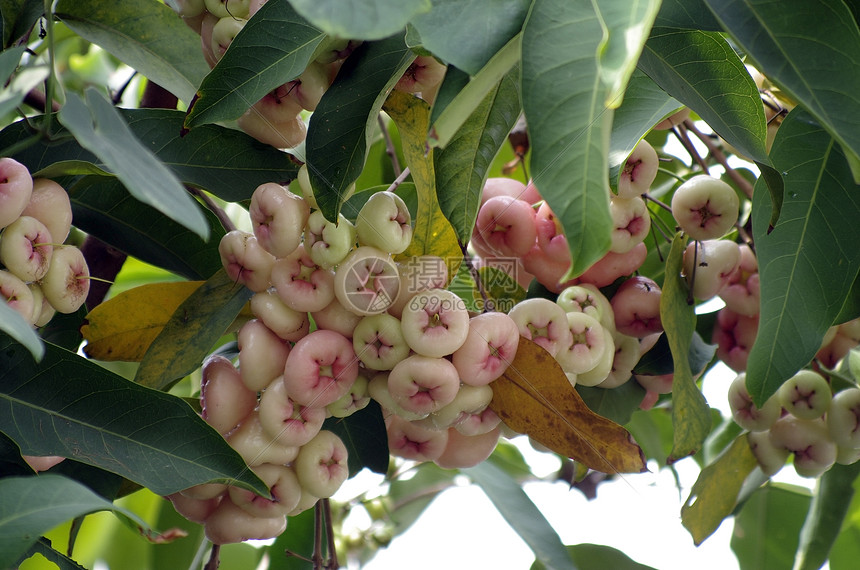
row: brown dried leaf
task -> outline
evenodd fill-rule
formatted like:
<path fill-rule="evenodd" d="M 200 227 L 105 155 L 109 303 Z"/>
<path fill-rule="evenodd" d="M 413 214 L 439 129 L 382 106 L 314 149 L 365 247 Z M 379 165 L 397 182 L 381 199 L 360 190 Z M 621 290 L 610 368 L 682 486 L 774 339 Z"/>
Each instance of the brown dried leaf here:
<path fill-rule="evenodd" d="M 627 473 L 647 471 L 644 455 L 627 430 L 618 424 L 591 411 L 567 379 L 560 365 L 546 350 L 528 339 L 520 338 L 517 354 L 504 375 L 491 383 L 494 395 L 490 407 L 511 429 L 528 435 L 548 448 L 598 471 L 609 473 Z"/>

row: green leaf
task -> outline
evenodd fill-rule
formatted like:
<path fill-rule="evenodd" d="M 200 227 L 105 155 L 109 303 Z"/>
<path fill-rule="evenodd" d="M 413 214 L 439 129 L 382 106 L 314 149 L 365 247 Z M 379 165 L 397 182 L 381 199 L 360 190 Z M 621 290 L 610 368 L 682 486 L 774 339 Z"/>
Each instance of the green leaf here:
<path fill-rule="evenodd" d="M 274 543 L 268 548 L 269 556 L 268 570 L 313 570 L 313 564 L 310 560 L 313 555 L 315 509 L 307 509 L 301 513 L 288 519 L 289 531 L 283 533 L 276 538 Z M 298 556 L 284 556 L 285 552 L 293 553 Z"/>
<path fill-rule="evenodd" d="M 631 2 L 620 2 L 616 0 L 598 0 L 595 4 L 598 16 L 604 29 L 604 37 L 598 49 L 598 63 L 601 80 L 608 89 L 605 103 L 608 108 L 617 108 L 622 102 L 627 84 L 634 70 L 650 31 L 660 5 L 660 0 L 638 0 Z"/>
<path fill-rule="evenodd" d="M 719 31 L 723 29 L 703 0 L 662 0 L 654 25 L 656 27 L 666 27 L 707 31 Z"/>
<path fill-rule="evenodd" d="M 674 369 L 670 344 L 667 335 L 661 335 L 653 347 L 641 357 L 633 370 L 634 374 L 660 375 L 673 373 Z M 706 343 L 698 332 L 694 332 L 689 341 L 688 361 L 690 370 L 695 374 L 703 371 L 713 358 L 716 350 L 716 345 Z"/>
<path fill-rule="evenodd" d="M 191 101 L 197 87 L 209 70 L 201 51 L 199 38 L 170 8 L 155 0 L 140 0 L 117 2 L 110 0 L 58 0 L 54 12 L 66 25 L 83 38 L 100 46 L 146 77 L 169 91 L 185 102 Z"/>
<path fill-rule="evenodd" d="M 0 340 L 0 429 L 20 446 L 22 453 L 33 455 L 60 455 L 119 474 L 164 496 L 200 483 L 221 482 L 243 487 L 266 496 L 268 490 L 247 467 L 238 454 L 180 398 L 134 384 L 71 352 L 49 344 L 43 361 L 36 365 L 22 347 L 7 339 Z"/>
<path fill-rule="evenodd" d="M 578 276 L 606 253 L 610 245 L 609 197 L 606 188 L 608 146 L 612 112 L 604 107 L 608 91 L 602 83 L 595 57 L 603 39 L 603 28 L 591 2 L 584 0 L 535 0 L 524 28 L 522 42 L 522 96 L 532 151 L 531 166 L 534 183 L 562 223 L 572 258 L 571 267 L 565 279 Z"/>
<path fill-rule="evenodd" d="M 681 274 L 683 253 L 686 245 L 686 237 L 679 231 L 673 239 L 672 246 L 666 262 L 666 269 L 660 304 L 660 315 L 671 350 L 674 363 L 674 375 L 672 387 L 674 439 L 673 448 L 668 461 L 670 463 L 694 453 L 700 448 L 711 428 L 711 420 L 709 408 L 693 377 L 689 362 L 690 343 L 694 333 L 696 318 L 693 305 L 688 303 L 688 290 L 686 282 Z"/>
<path fill-rule="evenodd" d="M 520 113 L 519 93 L 518 89 L 519 69 L 508 74 L 484 99 L 445 148 L 436 150 L 434 154 L 434 168 L 436 175 L 436 191 L 441 210 L 457 233 L 458 238 L 463 245 L 469 242 L 476 219 L 482 191 L 492 162 L 505 142 Z"/>
<path fill-rule="evenodd" d="M 499 83 L 519 61 L 522 36 L 519 34 L 514 37 L 491 58 L 485 66 L 448 101 L 437 99 L 432 115 L 433 121 L 429 134 L 429 143 L 435 147 L 445 147 L 452 138 L 456 136 L 463 125 L 473 114 L 492 90 L 496 89 Z M 455 73 L 453 83 L 458 84 L 460 80 Z M 437 112 L 436 105 L 441 107 L 444 103 L 444 108 Z M 442 92 L 445 97 L 449 96 L 449 92 Z"/>
<path fill-rule="evenodd" d="M 143 358 L 135 376 L 135 382 L 156 389 L 164 389 L 199 367 L 216 342 L 225 332 L 253 293 L 245 287 L 232 281 L 222 268 L 213 275 L 181 304 L 161 332 L 152 343 Z"/>
<path fill-rule="evenodd" d="M 6 47 L 30 31 L 31 27 L 44 12 L 44 2 L 40 0 L 0 0 L 0 39 L 2 39 L 2 47 Z"/>
<path fill-rule="evenodd" d="M 735 528 L 731 541 L 731 546 L 738 559 L 741 570 L 767 570 L 788 569 L 792 568 L 800 530 L 810 504 L 810 498 L 808 490 L 804 488 L 781 484 L 769 483 L 763 487 L 755 491 L 735 517 Z"/>
<path fill-rule="evenodd" d="M 389 463 L 388 442 L 385 425 L 379 404 L 372 400 L 366 407 L 344 418 L 328 418 L 323 427 L 339 436 L 346 446 L 348 451 L 348 464 L 350 477 L 354 476 L 365 467 L 374 472 L 382 474 L 387 472 Z"/>
<path fill-rule="evenodd" d="M 325 38 L 325 34 L 297 14 L 289 2 L 283 1 L 265 3 L 235 37 L 228 50 L 210 73 L 203 79 L 194 101 L 188 111 L 184 126 L 188 129 L 204 124 L 237 118 L 270 91 L 298 77 L 313 58 L 317 48 Z"/>
<path fill-rule="evenodd" d="M 0 55 L 0 78 L 4 87 L 0 92 L 0 116 L 8 114 L 21 104 L 27 94 L 48 76 L 48 67 L 44 65 L 31 65 L 24 67 L 16 74 L 12 76 L 19 62 L 24 49 L 22 46 L 5 50 Z"/>
<path fill-rule="evenodd" d="M 500 468 L 491 462 L 482 462 L 476 466 L 461 471 L 472 479 L 487 495 L 508 523 L 534 552 L 537 560 L 546 567 L 555 570 L 576 569 L 557 533 L 541 512 L 528 497 L 519 484 Z"/>
<path fill-rule="evenodd" d="M 354 224 L 361 209 L 373 194 L 383 191 L 388 191 L 390 184 L 384 184 L 363 189 L 357 192 L 344 203 L 341 209 L 341 214 L 348 220 Z M 417 210 L 417 192 L 415 184 L 411 182 L 402 182 L 393 192 L 404 200 L 412 220 L 416 220 Z"/>
<path fill-rule="evenodd" d="M 336 220 L 348 188 L 361 175 L 377 118 L 388 93 L 415 57 L 404 44 L 402 34 L 382 40 L 363 43 L 348 57 L 329 90 L 325 93 L 310 120 L 305 146 L 309 176 L 316 200 L 326 219 Z"/>
<path fill-rule="evenodd" d="M 10 307 L 6 302 L 0 303 L 0 331 L 8 335 L 27 349 L 35 360 L 38 361 L 42 359 L 45 352 L 45 348 L 43 343 L 31 324 L 24 319 L 19 313 Z"/>
<path fill-rule="evenodd" d="M 61 476 L 46 474 L 35 477 L 10 477 L 0 480 L 0 567 L 11 567 L 46 532 L 65 521 L 93 512 L 107 510 L 112 511 L 133 528 L 137 527 L 143 534 L 156 538 L 157 534 L 137 515 L 102 498 L 80 483 Z"/>
<path fill-rule="evenodd" d="M 87 570 L 67 556 L 53 549 L 49 540 L 41 536 L 36 542 L 32 544 L 23 557 L 29 558 L 35 554 L 39 554 L 43 556 L 50 562 L 54 564 L 61 570 Z"/>
<path fill-rule="evenodd" d="M 765 150 L 766 128 L 764 112 L 759 91 L 737 54 L 719 33 L 667 28 L 654 28 L 640 58 L 639 67 L 669 94 L 691 108 L 721 136 L 747 156 L 764 163 L 770 163 Z"/>
<path fill-rule="evenodd" d="M 633 72 L 626 90 L 623 103 L 615 111 L 610 139 L 609 152 L 610 184 L 615 188 L 619 171 L 638 142 L 658 122 L 682 107 L 681 103 L 670 96 L 639 69 Z"/>
<path fill-rule="evenodd" d="M 110 171 L 114 172 L 133 196 L 157 209 L 205 239 L 209 237 L 209 228 L 205 218 L 197 205 L 170 170 L 145 146 L 134 135 L 117 111 L 95 89 L 88 89 L 86 103 L 74 93 L 68 93 L 66 102 L 58 116 L 63 125 L 71 131 L 82 146 L 102 159 Z"/>
<path fill-rule="evenodd" d="M 596 544 L 577 544 L 577 545 L 566 546 L 570 556 L 578 570 L 605 570 L 609 569 L 616 570 L 656 570 L 652 567 L 638 563 L 622 552 L 609 546 Z M 536 560 L 530 570 L 543 570 L 547 567 Z"/>
<path fill-rule="evenodd" d="M 639 407 L 645 394 L 645 389 L 637 382 L 631 379 L 621 385 L 612 389 L 601 388 L 597 387 L 575 386 L 576 390 L 589 408 L 596 413 L 621 425 L 627 424 L 630 420 L 632 415 Z"/>
<path fill-rule="evenodd" d="M 443 469 L 431 462 L 427 462 L 417 465 L 408 478 L 399 477 L 390 482 L 388 497 L 391 501 L 387 513 L 392 525 L 395 534 L 400 534 L 406 531 L 421 515 L 437 495 L 449 487 L 454 486 L 454 478 L 460 473 L 456 470 Z"/>
<path fill-rule="evenodd" d="M 0 478 L 4 477 L 22 475 L 32 475 L 36 472 L 24 460 L 17 444 L 4 433 L 0 432 Z"/>
<path fill-rule="evenodd" d="M 129 255 L 192 280 L 205 280 L 222 267 L 218 248 L 219 240 L 226 233 L 216 216 L 208 210 L 204 210 L 210 231 L 210 241 L 205 241 L 184 227 L 129 195 L 116 178 L 86 176 L 68 189 L 76 227 Z"/>
<path fill-rule="evenodd" d="M 339 0 L 289 0 L 295 10 L 310 22 L 331 36 L 342 38 L 366 40 L 379 40 L 403 29 L 412 18 L 421 13 L 429 11 L 431 7 L 431 0 L 354 0 L 346 3 Z"/>
<path fill-rule="evenodd" d="M 749 474 L 757 467 L 758 463 L 751 451 L 745 434 L 734 440 L 731 446 L 712 463 L 702 470 L 681 510 L 682 525 L 690 532 L 695 544 L 699 545 L 718 528 L 724 519 L 731 514 L 737 503 L 741 488 Z"/>
<path fill-rule="evenodd" d="M 439 59 L 464 71 L 473 76 L 512 38 L 520 32 L 530 4 L 529 0 L 434 0 L 432 10 L 415 17 L 410 23 L 420 33 L 421 45 Z"/>
<path fill-rule="evenodd" d="M 819 478 L 813 496 L 806 519 L 800 533 L 800 540 L 794 566 L 795 570 L 817 570 L 823 566 L 828 559 L 832 547 L 840 532 L 854 493 L 853 484 L 860 473 L 860 461 L 849 465 L 835 464 Z"/>
<path fill-rule="evenodd" d="M 860 213 L 860 190 L 836 141 L 801 108 L 796 108 L 784 120 L 774 141 L 771 153 L 774 166 L 782 175 L 785 186 L 779 222 L 768 232 L 771 208 L 769 193 L 760 179 L 756 185 L 753 198 L 753 233 L 761 278 L 761 311 L 758 332 L 749 355 L 747 370 L 747 384 L 754 401 L 759 405 L 778 389 L 780 385 L 813 358 L 825 333 L 839 314 L 860 270 L 860 233 L 855 222 Z"/>
<path fill-rule="evenodd" d="M 161 109 L 120 110 L 132 133 L 185 183 L 204 189 L 227 201 L 235 202 L 249 200 L 255 188 L 264 182 L 275 182 L 285 185 L 297 177 L 298 167 L 287 154 L 255 140 L 241 131 L 216 125 L 203 125 L 183 135 L 181 133 L 184 115 L 181 111 Z M 51 177 L 110 170 L 105 163 L 70 137 L 62 138 L 68 131 L 60 130 L 54 134 L 63 142 L 41 142 L 15 155 L 16 160 L 26 165 L 32 173 L 49 171 Z M 0 147 L 8 146 L 30 134 L 23 122 L 18 122 L 0 131 Z M 80 162 L 92 163 L 95 167 L 81 167 Z"/>
<path fill-rule="evenodd" d="M 855 68 L 860 60 L 860 35 L 857 24 L 845 3 L 838 0 L 822 0 L 812 3 L 801 0 L 788 0 L 775 4 L 765 0 L 739 0 L 723 1 L 705 0 L 723 26 L 766 76 L 806 108 L 839 142 L 860 156 L 860 75 L 846 71 Z"/>

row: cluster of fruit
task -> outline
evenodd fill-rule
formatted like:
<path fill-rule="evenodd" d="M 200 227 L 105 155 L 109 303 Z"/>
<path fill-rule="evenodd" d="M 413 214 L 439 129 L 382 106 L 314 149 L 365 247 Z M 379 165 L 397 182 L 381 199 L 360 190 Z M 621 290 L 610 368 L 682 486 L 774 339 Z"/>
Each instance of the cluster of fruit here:
<path fill-rule="evenodd" d="M 391 453 L 412 459 L 433 460 L 446 468 L 478 464 L 492 452 L 500 433 L 499 418 L 487 408 L 493 392 L 487 385 L 501 374 L 515 354 L 520 334 L 510 317 L 500 312 L 470 317 L 462 301 L 446 288 L 449 272 L 444 260 L 433 256 L 412 257 L 396 263 L 392 256 L 404 252 L 412 240 L 411 216 L 402 198 L 388 191 L 374 193 L 361 208 L 354 224 L 341 215 L 337 224 L 325 220 L 306 188 L 306 199 L 275 183 L 266 183 L 254 190 L 249 208 L 253 232 L 234 230 L 223 236 L 218 248 L 228 276 L 254 292 L 249 305 L 254 316 L 238 330 L 238 368 L 223 356 L 212 356 L 204 363 L 201 396 L 204 419 L 218 430 L 272 489 L 273 502 L 221 484 L 191 488 L 171 497 L 180 513 L 205 525 L 207 536 L 216 544 L 280 534 L 287 517 L 334 493 L 347 477 L 347 450 L 337 436 L 321 428 L 328 416 L 344 417 L 361 409 L 374 397 L 384 409 Z"/>
<path fill-rule="evenodd" d="M 33 179 L 27 167 L 11 158 L 0 158 L 0 269 L 0 294 L 3 300 L 29 323 L 38 328 L 48 323 L 56 312 L 69 313 L 77 311 L 84 303 L 89 292 L 90 278 L 87 264 L 79 247 L 63 244 L 71 230 L 72 212 L 69 196 L 62 187 L 51 180 L 41 178 Z"/>
<path fill-rule="evenodd" d="M 860 427 L 857 422 L 860 415 L 860 388 L 852 387 L 833 393 L 829 382 L 818 372 L 804 369 L 800 371 L 787 381 L 759 409 L 754 405 L 745 385 L 745 374 L 739 374 L 730 386 L 728 397 L 734 421 L 748 431 L 748 442 L 763 472 L 769 477 L 779 471 L 791 455 L 793 467 L 799 476 L 814 478 L 820 476 L 836 463 L 847 465 L 860 460 Z"/>

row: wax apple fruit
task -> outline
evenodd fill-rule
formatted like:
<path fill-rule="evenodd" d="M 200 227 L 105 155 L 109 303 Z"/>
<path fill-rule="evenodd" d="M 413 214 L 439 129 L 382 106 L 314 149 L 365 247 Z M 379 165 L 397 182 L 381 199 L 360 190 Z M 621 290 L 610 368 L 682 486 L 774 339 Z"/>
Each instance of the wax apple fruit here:
<path fill-rule="evenodd" d="M 27 167 L 11 158 L 3 157 L 0 161 L 0 229 L 5 228 L 21 215 L 31 197 L 33 186 L 33 182 Z"/>
<path fill-rule="evenodd" d="M 706 240 L 717 239 L 727 234 L 734 226 L 738 219 L 739 209 L 739 200 L 734 190 L 726 183 L 716 178 L 706 175 L 696 175 L 679 186 L 672 198 L 671 207 L 674 218 L 683 231 L 696 240 Z"/>
<path fill-rule="evenodd" d="M 254 233 L 261 246 L 276 257 L 284 257 L 292 253 L 301 242 L 303 231 L 310 214 L 309 208 L 305 200 L 277 183 L 265 183 L 257 187 L 252 196 L 249 211 Z"/>
<path fill-rule="evenodd" d="M 410 215 L 404 200 L 392 192 L 383 191 L 373 194 L 362 207 L 356 220 L 356 231 L 359 244 L 368 245 L 387 252 L 395 254 L 405 251 L 411 242 L 413 233 Z"/>
<path fill-rule="evenodd" d="M 647 140 L 641 139 L 628 158 L 619 174 L 617 185 L 617 195 L 622 198 L 638 197 L 648 191 L 656 176 L 659 165 L 659 160 L 656 152 Z"/>
<path fill-rule="evenodd" d="M 28 216 L 22 216 L 4 229 L 0 241 L 0 261 L 7 269 L 25 282 L 30 282 L 39 280 L 46 274 L 49 268 L 53 252 L 52 238 L 46 226 L 35 218 Z"/>
<path fill-rule="evenodd" d="M 411 349 L 420 354 L 433 357 L 441 357 L 451 354 L 462 346 L 469 332 L 469 315 L 461 299 L 452 292 L 444 289 L 432 289 L 414 296 L 404 309 L 401 319 L 401 326 L 404 338 Z"/>
<path fill-rule="evenodd" d="M 90 284 L 88 267 L 81 250 L 73 246 L 62 246 L 54 248 L 49 268 L 40 282 L 41 287 L 45 297 L 58 312 L 67 314 L 74 312 L 84 304 L 88 295 Z"/>

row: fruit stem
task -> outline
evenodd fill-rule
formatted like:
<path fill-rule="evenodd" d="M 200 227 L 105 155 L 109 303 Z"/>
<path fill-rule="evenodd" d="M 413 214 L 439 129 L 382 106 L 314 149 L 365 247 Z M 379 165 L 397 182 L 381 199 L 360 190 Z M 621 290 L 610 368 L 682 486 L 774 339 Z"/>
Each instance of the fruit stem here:
<path fill-rule="evenodd" d="M 392 140 L 383 116 L 381 113 L 376 117 L 386 146 L 386 153 L 389 157 L 392 163 L 393 170 L 397 178 L 399 178 L 401 174 L 401 166 Z"/>
<path fill-rule="evenodd" d="M 708 166 L 699 154 L 688 135 L 686 123 L 681 123 L 672 129 L 672 131 L 687 151 L 691 157 L 702 169 L 705 174 L 709 174 Z"/>
<path fill-rule="evenodd" d="M 44 115 L 44 121 L 41 127 L 41 134 L 49 137 L 51 129 L 52 113 L 47 110 L 52 108 L 54 102 L 55 80 L 55 54 L 52 5 L 53 7 L 53 0 L 44 0 L 44 15 L 46 22 L 46 42 L 48 46 L 49 72 L 46 81 L 46 111 Z"/>
<path fill-rule="evenodd" d="M 704 134 L 688 119 L 683 124 L 688 130 L 692 132 L 705 144 L 713 158 L 721 165 L 725 168 L 727 174 L 738 187 L 743 191 L 747 198 L 752 199 L 753 191 L 753 187 L 750 182 L 743 177 L 733 168 L 729 166 L 727 158 L 720 148 L 713 142 L 710 137 Z"/>
<path fill-rule="evenodd" d="M 392 192 L 403 183 L 403 182 L 410 174 L 410 170 L 408 165 L 397 177 L 385 191 Z"/>

